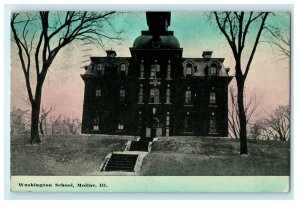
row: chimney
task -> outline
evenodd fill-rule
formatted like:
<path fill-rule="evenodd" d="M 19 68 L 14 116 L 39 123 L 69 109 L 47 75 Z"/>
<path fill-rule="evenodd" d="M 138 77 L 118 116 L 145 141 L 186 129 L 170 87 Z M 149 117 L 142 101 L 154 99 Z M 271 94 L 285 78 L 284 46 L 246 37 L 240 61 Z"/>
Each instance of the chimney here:
<path fill-rule="evenodd" d="M 107 56 L 108 57 L 116 57 L 117 55 L 115 51 L 111 49 L 112 50 L 106 50 Z"/>
<path fill-rule="evenodd" d="M 211 58 L 213 52 L 211 51 L 203 51 L 202 57 L 205 58 Z"/>

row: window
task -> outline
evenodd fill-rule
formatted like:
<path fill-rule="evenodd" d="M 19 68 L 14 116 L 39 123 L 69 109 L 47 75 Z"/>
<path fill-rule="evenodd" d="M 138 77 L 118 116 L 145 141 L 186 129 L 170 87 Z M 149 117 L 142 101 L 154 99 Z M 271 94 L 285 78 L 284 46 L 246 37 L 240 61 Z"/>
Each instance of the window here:
<path fill-rule="evenodd" d="M 119 122 L 118 125 L 118 130 L 124 130 L 124 126 L 123 122 Z"/>
<path fill-rule="evenodd" d="M 191 75 L 192 73 L 192 64 L 190 63 L 189 62 L 186 66 L 186 75 Z"/>
<path fill-rule="evenodd" d="M 96 68 L 96 71 L 98 76 L 103 75 L 104 75 L 104 66 L 102 64 L 98 64 Z"/>
<path fill-rule="evenodd" d="M 124 75 L 122 76 L 127 75 L 128 69 L 127 65 L 124 63 L 123 62 L 120 66 L 120 71 L 121 75 Z"/>
<path fill-rule="evenodd" d="M 166 116 L 166 126 L 170 126 L 170 116 Z"/>
<path fill-rule="evenodd" d="M 93 122 L 93 129 L 94 131 L 98 131 L 99 129 L 99 118 L 97 113 L 94 117 Z"/>
<path fill-rule="evenodd" d="M 170 88 L 167 88 L 166 93 L 166 103 L 170 103 Z"/>
<path fill-rule="evenodd" d="M 122 89 L 120 91 L 120 100 L 123 101 L 125 100 L 125 91 L 126 90 Z"/>
<path fill-rule="evenodd" d="M 141 62 L 142 64 L 140 66 L 140 78 L 144 78 L 144 70 L 143 59 Z"/>
<path fill-rule="evenodd" d="M 143 103 L 143 88 L 141 83 L 139 91 L 139 99 L 138 103 Z"/>
<path fill-rule="evenodd" d="M 156 63 L 158 62 L 155 60 L 155 62 L 152 66 L 151 64 L 151 69 L 150 78 L 159 78 L 160 76 L 160 65 Z"/>
<path fill-rule="evenodd" d="M 191 97 L 192 95 L 190 90 L 187 90 L 185 93 L 185 104 L 191 104 Z"/>
<path fill-rule="evenodd" d="M 170 61 L 169 59 L 169 63 L 167 67 L 167 79 L 171 79 L 171 68 Z"/>
<path fill-rule="evenodd" d="M 211 118 L 210 116 L 209 125 L 209 133 L 213 134 L 217 133 L 217 129 L 216 125 L 217 127 L 215 116 L 214 118 L 214 114 L 213 112 Z"/>
<path fill-rule="evenodd" d="M 210 68 L 210 75 L 214 76 L 217 75 L 217 65 L 216 64 L 212 64 Z"/>
<path fill-rule="evenodd" d="M 184 132 L 192 132 L 190 121 L 190 116 L 188 111 L 186 115 L 185 114 L 184 123 Z"/>
<path fill-rule="evenodd" d="M 169 137 L 170 133 L 170 132 L 169 128 L 166 128 L 166 137 Z"/>
<path fill-rule="evenodd" d="M 159 89 L 155 88 L 151 88 L 150 91 L 150 103 L 159 103 Z"/>
<path fill-rule="evenodd" d="M 210 104 L 215 104 L 216 102 L 216 93 L 215 92 L 211 92 L 210 95 Z"/>
<path fill-rule="evenodd" d="M 96 97 L 101 97 L 102 93 L 101 89 L 97 89 L 96 92 Z"/>
<path fill-rule="evenodd" d="M 121 70 L 120 68 L 121 72 L 126 72 L 126 64 L 122 63 L 121 66 Z"/>

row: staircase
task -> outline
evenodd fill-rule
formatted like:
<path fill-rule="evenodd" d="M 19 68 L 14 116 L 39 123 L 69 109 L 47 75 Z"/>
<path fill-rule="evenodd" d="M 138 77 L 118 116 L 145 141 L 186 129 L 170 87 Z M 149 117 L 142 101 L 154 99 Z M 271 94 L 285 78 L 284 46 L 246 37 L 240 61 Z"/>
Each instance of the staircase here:
<path fill-rule="evenodd" d="M 129 151 L 146 151 L 146 152 L 148 151 L 149 141 L 142 140 L 140 141 L 132 141 L 130 146 Z"/>
<path fill-rule="evenodd" d="M 134 169 L 138 155 L 126 154 L 118 154 L 114 153 L 108 161 L 104 171 L 119 171 L 134 172 Z"/>

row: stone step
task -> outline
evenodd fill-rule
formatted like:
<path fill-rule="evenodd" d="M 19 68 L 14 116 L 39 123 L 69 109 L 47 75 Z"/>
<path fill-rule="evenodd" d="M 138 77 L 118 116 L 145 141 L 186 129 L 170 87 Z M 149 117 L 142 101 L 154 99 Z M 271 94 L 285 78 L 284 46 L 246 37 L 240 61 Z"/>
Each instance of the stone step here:
<path fill-rule="evenodd" d="M 129 171 L 133 172 L 134 170 L 134 169 L 138 155 L 122 154 L 112 154 L 112 155 L 105 168 L 105 171 Z"/>

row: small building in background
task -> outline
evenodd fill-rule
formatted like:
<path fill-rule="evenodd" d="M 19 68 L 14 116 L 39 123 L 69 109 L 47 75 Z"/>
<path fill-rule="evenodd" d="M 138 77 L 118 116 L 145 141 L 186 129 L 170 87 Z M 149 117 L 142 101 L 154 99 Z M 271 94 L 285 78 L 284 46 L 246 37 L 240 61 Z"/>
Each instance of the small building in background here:
<path fill-rule="evenodd" d="M 13 108 L 13 109 L 10 114 L 11 122 L 11 134 L 23 134 L 28 132 L 29 130 L 30 132 L 30 122 L 28 118 L 28 112 L 30 111 L 26 110 L 24 111 L 19 108 L 17 109 Z"/>

